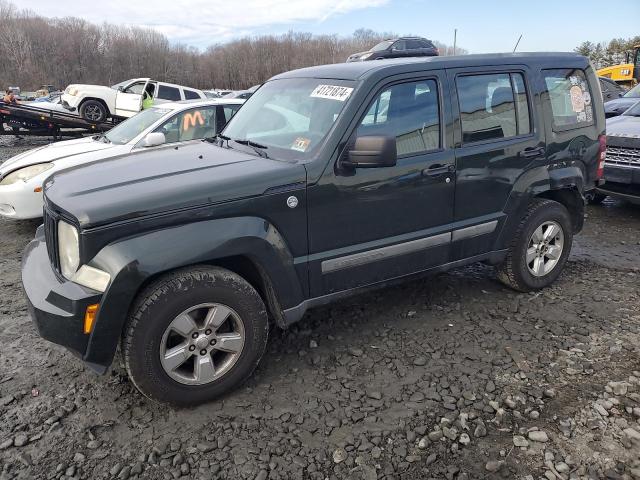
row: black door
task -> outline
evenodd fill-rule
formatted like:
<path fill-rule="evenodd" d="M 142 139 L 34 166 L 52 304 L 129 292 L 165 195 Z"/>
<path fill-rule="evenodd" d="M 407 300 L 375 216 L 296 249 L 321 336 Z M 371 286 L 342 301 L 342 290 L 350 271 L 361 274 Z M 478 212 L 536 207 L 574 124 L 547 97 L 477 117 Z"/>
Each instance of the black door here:
<path fill-rule="evenodd" d="M 454 157 L 441 125 L 450 117 L 449 102 L 442 108 L 442 72 L 435 72 L 428 77 L 385 85 L 374 96 L 358 126 L 350 136 L 350 145 L 358 135 L 395 135 L 398 154 L 397 165 L 393 167 L 347 170 L 331 165 L 316 185 L 309 187 L 308 192 L 311 295 L 318 296 L 371 284 L 425 269 L 448 261 L 450 233 L 448 228 L 453 216 L 454 183 L 453 179 Z"/>
<path fill-rule="evenodd" d="M 447 70 L 451 83 L 456 85 L 457 96 L 452 100 L 459 116 L 455 133 L 456 155 L 456 192 L 454 214 L 456 228 L 452 240 L 452 259 L 457 260 L 485 253 L 492 250 L 494 238 L 505 218 L 504 210 L 513 191 L 518 178 L 531 166 L 545 161 L 544 132 L 536 127 L 536 113 L 531 101 L 533 81 L 525 66 L 507 70 L 491 70 L 476 68 Z"/>

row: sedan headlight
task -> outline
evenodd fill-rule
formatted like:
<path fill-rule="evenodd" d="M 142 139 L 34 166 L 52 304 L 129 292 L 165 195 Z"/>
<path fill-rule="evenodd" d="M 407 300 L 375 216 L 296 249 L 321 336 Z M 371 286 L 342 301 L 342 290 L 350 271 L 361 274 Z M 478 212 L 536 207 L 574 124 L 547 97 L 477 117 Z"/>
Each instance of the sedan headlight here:
<path fill-rule="evenodd" d="M 79 241 L 78 230 L 73 226 L 63 221 L 59 221 L 57 229 L 58 237 L 58 250 L 62 275 L 69 280 L 72 280 L 74 275 L 78 269 L 80 261 L 79 248 Z"/>
<path fill-rule="evenodd" d="M 41 164 L 37 164 L 22 168 L 12 172 L 5 177 L 0 181 L 0 185 L 10 185 L 16 183 L 20 181 L 26 182 L 32 178 L 52 168 L 55 165 L 52 163 L 43 163 Z"/>
<path fill-rule="evenodd" d="M 371 57 L 373 54 L 371 51 L 370 53 L 366 53 L 359 57 L 360 60 L 365 60 Z"/>

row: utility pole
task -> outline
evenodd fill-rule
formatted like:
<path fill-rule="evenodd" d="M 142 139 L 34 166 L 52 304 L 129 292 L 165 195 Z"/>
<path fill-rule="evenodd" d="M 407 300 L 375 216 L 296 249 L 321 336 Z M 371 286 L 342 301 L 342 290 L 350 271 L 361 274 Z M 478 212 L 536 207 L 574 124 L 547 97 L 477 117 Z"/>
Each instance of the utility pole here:
<path fill-rule="evenodd" d="M 456 49 L 457 33 L 457 29 L 454 29 L 454 35 L 453 50 L 453 54 L 455 57 L 456 53 Z"/>

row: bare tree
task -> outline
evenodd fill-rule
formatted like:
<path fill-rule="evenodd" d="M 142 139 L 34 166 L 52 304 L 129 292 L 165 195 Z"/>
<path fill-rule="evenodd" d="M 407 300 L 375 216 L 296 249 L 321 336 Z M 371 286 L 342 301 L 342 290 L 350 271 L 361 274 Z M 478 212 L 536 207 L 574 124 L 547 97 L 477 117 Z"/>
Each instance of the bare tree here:
<path fill-rule="evenodd" d="M 54 19 L 39 16 L 32 12 L 18 9 L 6 0 L 0 0 L 0 57 L 2 61 L 0 72 L 0 86 L 19 85 L 25 90 L 34 89 L 43 84 L 52 84 L 62 88 L 71 83 L 90 83 L 110 85 L 130 78 L 145 77 L 203 88 L 248 88 L 284 71 L 315 65 L 342 62 L 352 53 L 368 49 L 383 39 L 396 36 L 389 32 L 381 33 L 366 29 L 357 29 L 351 37 L 343 37 L 290 31 L 281 35 L 266 35 L 242 38 L 223 44 L 214 44 L 203 51 L 181 44 L 171 44 L 165 36 L 151 29 L 119 26 L 106 23 L 98 25 L 73 17 Z M 444 44 L 436 42 L 443 54 L 446 50 Z"/>

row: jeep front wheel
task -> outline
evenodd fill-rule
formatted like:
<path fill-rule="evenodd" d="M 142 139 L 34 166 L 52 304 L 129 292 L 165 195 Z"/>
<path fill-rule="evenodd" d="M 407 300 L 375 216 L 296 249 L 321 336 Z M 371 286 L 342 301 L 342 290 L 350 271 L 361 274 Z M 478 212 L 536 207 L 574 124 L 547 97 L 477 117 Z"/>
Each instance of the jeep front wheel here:
<path fill-rule="evenodd" d="M 531 203 L 516 230 L 508 250 L 506 259 L 498 267 L 498 278 L 507 285 L 516 290 L 524 292 L 541 289 L 553 283 L 561 273 L 571 249 L 573 236 L 571 219 L 567 210 L 562 204 L 551 200 L 537 199 Z"/>
<path fill-rule="evenodd" d="M 87 120 L 95 122 L 100 122 L 106 120 L 107 116 L 107 111 L 104 105 L 100 102 L 96 100 L 86 100 L 81 106 L 79 112 L 81 117 Z"/>
<path fill-rule="evenodd" d="M 221 268 L 199 267 L 174 272 L 154 282 L 145 289 L 136 301 L 123 335 L 122 348 L 125 366 L 134 385 L 149 398 L 178 406 L 192 406 L 212 400 L 234 388 L 248 377 L 256 367 L 265 349 L 268 335 L 268 320 L 264 303 L 255 289 L 235 273 Z"/>

